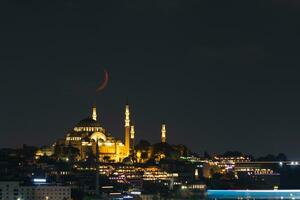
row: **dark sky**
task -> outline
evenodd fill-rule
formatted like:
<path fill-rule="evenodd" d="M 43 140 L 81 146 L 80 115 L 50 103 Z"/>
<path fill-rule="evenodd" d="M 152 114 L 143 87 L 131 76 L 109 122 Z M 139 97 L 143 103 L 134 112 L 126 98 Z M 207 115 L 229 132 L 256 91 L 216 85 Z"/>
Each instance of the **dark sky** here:
<path fill-rule="evenodd" d="M 143 138 L 153 142 L 158 142 L 160 138 L 160 125 L 163 120 L 167 123 L 167 135 L 169 143 L 183 143 L 196 152 L 222 152 L 226 150 L 238 150 L 256 155 L 283 152 L 292 158 L 300 158 L 299 150 L 300 130 L 300 37 L 300 4 L 298 0 L 248 1 L 152 0 L 114 1 L 74 1 L 70 0 L 50 1 L 43 0 L 23 1 L 2 1 L 0 7 L 0 68 L 1 114 L 0 147 L 17 147 L 24 143 L 37 145 L 50 144 L 60 137 L 79 120 L 87 116 L 96 97 L 100 121 L 114 136 L 123 138 L 123 115 L 126 96 L 129 99 L 138 139 Z M 95 97 L 95 90 L 103 76 L 103 67 L 109 71 L 110 79 L 108 87 Z"/>

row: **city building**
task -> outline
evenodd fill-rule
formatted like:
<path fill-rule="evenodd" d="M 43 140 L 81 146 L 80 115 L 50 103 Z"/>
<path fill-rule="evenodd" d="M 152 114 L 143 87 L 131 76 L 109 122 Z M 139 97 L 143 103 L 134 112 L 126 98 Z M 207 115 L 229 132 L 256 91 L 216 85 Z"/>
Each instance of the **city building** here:
<path fill-rule="evenodd" d="M 96 156 L 97 149 L 99 153 L 98 160 L 101 162 L 117 163 L 121 162 L 138 163 L 145 163 L 151 160 L 158 162 L 163 159 L 165 159 L 184 156 L 188 150 L 184 145 L 171 145 L 167 143 L 167 136 L 166 125 L 164 122 L 161 126 L 161 142 L 151 145 L 150 143 L 144 144 L 139 143 L 135 145 L 135 140 L 136 134 L 134 125 L 131 123 L 129 103 L 125 104 L 124 135 L 124 141 L 114 137 L 105 129 L 99 121 L 96 106 L 94 105 L 90 116 L 81 120 L 65 134 L 64 138 L 57 140 L 52 146 L 44 146 L 38 149 L 35 154 L 35 158 L 38 159 L 44 156 L 56 158 L 57 160 L 70 161 L 85 161 Z"/>
<path fill-rule="evenodd" d="M 42 200 L 40 199 L 47 200 L 71 200 L 71 188 L 67 186 L 50 185 L 46 184 L 41 184 L 45 182 L 45 180 L 43 179 L 36 179 L 35 182 L 39 182 L 40 184 L 34 184 L 26 185 L 23 184 L 19 182 L 9 181 L 1 181 L 0 184 L 0 200 Z"/>
<path fill-rule="evenodd" d="M 125 158 L 129 156 L 129 131 L 125 125 L 125 144 L 120 140 L 114 137 L 108 132 L 103 127 L 97 119 L 97 115 L 96 106 L 93 106 L 92 113 L 91 117 L 86 118 L 78 122 L 72 130 L 68 132 L 63 143 L 67 146 L 71 146 L 79 149 L 80 153 L 80 159 L 82 160 L 86 159 L 89 155 L 89 153 L 96 154 L 96 142 L 98 142 L 99 152 L 99 160 L 105 162 L 103 161 L 121 162 Z M 126 113 L 125 111 L 126 116 L 125 123 L 130 123 L 129 114 L 129 107 L 130 106 L 126 105 Z"/>
<path fill-rule="evenodd" d="M 36 153 L 36 158 L 43 156 L 50 156 L 54 154 L 57 149 L 62 149 L 65 147 L 71 147 L 75 148 L 79 151 L 76 160 L 86 160 L 90 156 L 96 154 L 96 145 L 98 141 L 99 161 L 104 162 L 121 162 L 130 155 L 130 150 L 132 149 L 133 141 L 134 134 L 131 129 L 130 122 L 130 114 L 129 107 L 128 103 L 125 107 L 125 144 L 121 140 L 114 137 L 104 128 L 97 118 L 97 110 L 95 104 L 92 108 L 91 116 L 81 120 L 69 131 L 68 131 L 63 140 L 58 140 L 52 147 L 44 148 L 40 148 Z M 69 160 L 68 156 L 60 156 L 60 159 Z"/>

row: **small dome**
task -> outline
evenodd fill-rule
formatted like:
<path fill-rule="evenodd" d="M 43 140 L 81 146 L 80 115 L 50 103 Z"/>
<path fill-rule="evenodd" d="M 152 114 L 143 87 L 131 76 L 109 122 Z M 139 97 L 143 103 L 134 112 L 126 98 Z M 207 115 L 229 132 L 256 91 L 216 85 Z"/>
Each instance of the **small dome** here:
<path fill-rule="evenodd" d="M 104 133 L 100 132 L 95 132 L 89 137 L 95 141 L 97 141 L 97 139 L 100 140 L 106 141 L 107 139 Z"/>
<path fill-rule="evenodd" d="M 72 130 L 71 129 L 67 135 L 67 137 L 79 137 L 80 135 L 76 132 Z"/>
<path fill-rule="evenodd" d="M 100 127 L 100 123 L 98 121 L 94 120 L 91 118 L 86 118 L 80 121 L 76 124 L 76 127 Z"/>

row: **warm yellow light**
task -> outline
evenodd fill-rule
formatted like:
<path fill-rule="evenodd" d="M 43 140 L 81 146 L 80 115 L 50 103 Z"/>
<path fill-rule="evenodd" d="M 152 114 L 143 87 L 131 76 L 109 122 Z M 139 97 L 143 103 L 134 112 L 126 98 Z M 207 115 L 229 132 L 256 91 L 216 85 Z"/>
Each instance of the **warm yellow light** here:
<path fill-rule="evenodd" d="M 164 124 L 162 124 L 161 135 L 161 140 L 164 144 L 166 141 L 166 125 Z"/>
<path fill-rule="evenodd" d="M 135 131 L 134 126 L 131 126 L 130 132 L 131 134 L 131 139 L 134 139 L 135 135 Z"/>
<path fill-rule="evenodd" d="M 92 109 L 92 119 L 96 121 L 97 121 L 97 115 L 96 106 L 94 105 Z"/>
<path fill-rule="evenodd" d="M 126 105 L 125 112 L 125 127 L 129 127 L 130 125 L 130 116 L 129 118 L 130 114 L 129 109 L 129 105 Z"/>

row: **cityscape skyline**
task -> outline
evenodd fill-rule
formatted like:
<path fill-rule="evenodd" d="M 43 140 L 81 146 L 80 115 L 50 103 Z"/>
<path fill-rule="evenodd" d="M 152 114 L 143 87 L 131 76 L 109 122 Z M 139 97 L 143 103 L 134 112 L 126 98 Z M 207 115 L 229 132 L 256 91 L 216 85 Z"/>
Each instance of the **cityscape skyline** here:
<path fill-rule="evenodd" d="M 0 1 L 0 68 L 0 111 L 0 200 L 54 200 L 97 200 L 130 199 L 134 200 L 233 199 L 300 199 L 300 154 L 297 148 L 300 137 L 300 36 L 300 3 L 296 0 L 207 1 L 191 0 L 105 1 L 86 1 L 72 0 L 36 1 Z"/>
<path fill-rule="evenodd" d="M 217 7 L 214 3 L 202 2 L 163 1 L 152 5 L 140 3 L 135 6 L 131 4 L 117 4 L 100 2 L 93 6 L 72 1 L 50 4 L 38 3 L 31 5 L 25 3 L 20 6 L 2 1 L 1 12 L 7 16 L 1 32 L 0 64 L 3 68 L 0 87 L 2 94 L 0 102 L 2 129 L 0 133 L 0 148 L 21 146 L 23 143 L 31 145 L 43 145 L 50 144 L 62 136 L 79 119 L 89 116 L 92 105 L 96 101 L 99 114 L 99 122 L 117 137 L 123 140 L 123 107 L 128 97 L 130 103 L 137 141 L 143 138 L 153 143 L 160 141 L 161 121 L 167 124 L 168 142 L 175 144 L 184 144 L 195 152 L 219 153 L 229 150 L 236 150 L 258 156 L 262 156 L 269 153 L 285 153 L 291 159 L 300 159 L 299 154 L 295 148 L 300 137 L 300 97 L 299 62 L 298 57 L 300 40 L 297 34 L 298 12 L 299 6 L 295 1 L 264 3 L 257 1 L 229 4 L 218 1 L 221 6 Z M 110 80 L 106 89 L 101 93 L 95 95 L 95 90 L 102 78 L 104 67 L 110 73 Z"/>

